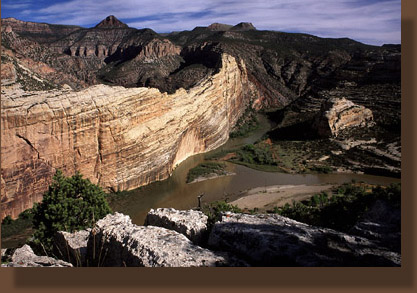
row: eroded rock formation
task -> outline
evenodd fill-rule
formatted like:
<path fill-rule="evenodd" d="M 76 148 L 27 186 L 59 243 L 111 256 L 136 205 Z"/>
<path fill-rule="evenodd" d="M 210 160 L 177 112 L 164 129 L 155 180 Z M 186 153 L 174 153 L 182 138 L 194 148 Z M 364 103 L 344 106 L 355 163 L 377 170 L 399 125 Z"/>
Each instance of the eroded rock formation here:
<path fill-rule="evenodd" d="M 109 190 L 128 190 L 168 177 L 175 166 L 190 156 L 214 149 L 227 141 L 229 132 L 245 107 L 248 82 L 245 65 L 229 55 L 224 54 L 220 71 L 197 84 L 194 88 L 188 90 L 180 89 L 171 95 L 149 88 L 127 88 L 99 85 L 80 91 L 8 92 L 2 96 L 1 138 L 2 142 L 1 155 L 2 159 L 1 180 L 5 182 L 2 197 L 2 217 L 9 215 L 15 218 L 23 210 L 32 207 L 33 203 L 41 200 L 43 192 L 47 189 L 56 168 L 62 169 L 67 176 L 79 169 L 85 177 Z"/>
<path fill-rule="evenodd" d="M 34 39 L 38 41 L 53 41 L 63 37 L 64 36 L 81 29 L 81 27 L 72 25 L 56 25 L 44 23 L 29 22 L 23 21 L 11 17 L 1 19 L 1 26 L 5 28 L 9 31 L 13 31 Z"/>
<path fill-rule="evenodd" d="M 314 126 L 321 137 L 337 137 L 341 130 L 358 127 L 373 126 L 373 115 L 371 110 L 356 104 L 344 98 L 332 98 L 322 104 L 320 113 L 315 121 Z"/>

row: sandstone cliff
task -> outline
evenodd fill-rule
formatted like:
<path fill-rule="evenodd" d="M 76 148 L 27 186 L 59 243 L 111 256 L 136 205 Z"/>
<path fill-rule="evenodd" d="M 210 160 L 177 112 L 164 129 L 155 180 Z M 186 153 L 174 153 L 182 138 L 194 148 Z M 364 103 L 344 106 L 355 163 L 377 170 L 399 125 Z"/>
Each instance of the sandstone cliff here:
<path fill-rule="evenodd" d="M 1 137 L 2 141 L 1 156 L 1 179 L 4 184 L 4 192 L 1 197 L 2 203 L 2 217 L 9 215 L 15 217 L 22 211 L 32 206 L 34 202 L 40 201 L 56 168 L 60 168 L 68 175 L 80 170 L 85 177 L 109 190 L 125 190 L 132 189 L 169 176 L 174 167 L 189 156 L 214 149 L 227 141 L 229 132 L 245 107 L 248 83 L 245 65 L 229 55 L 223 54 L 220 72 L 207 78 L 189 90 L 181 89 L 170 95 L 151 88 L 133 88 L 113 87 L 102 85 L 94 86 L 78 92 L 68 91 L 18 92 L 9 91 L 2 95 Z"/>

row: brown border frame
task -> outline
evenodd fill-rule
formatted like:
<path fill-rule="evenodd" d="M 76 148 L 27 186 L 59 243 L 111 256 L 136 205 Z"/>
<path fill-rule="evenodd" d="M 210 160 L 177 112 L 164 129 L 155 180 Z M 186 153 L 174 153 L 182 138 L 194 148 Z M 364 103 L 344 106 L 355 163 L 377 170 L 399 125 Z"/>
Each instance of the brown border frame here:
<path fill-rule="evenodd" d="M 167 269 L 163 268 L 148 269 L 142 268 L 84 268 L 72 269 L 0 268 L 0 287 L 3 292 L 24 292 L 29 291 L 46 292 L 59 290 L 61 292 L 83 291 L 94 292 L 133 292 L 144 291 L 148 292 L 165 291 L 191 292 L 204 290 L 209 292 L 217 290 L 232 292 L 253 292 L 276 292 L 280 291 L 302 292 L 313 289 L 320 292 L 332 291 L 343 292 L 415 292 L 417 287 L 414 278 L 415 273 L 416 255 L 414 251 L 415 243 L 415 217 L 412 212 L 416 206 L 415 194 L 417 182 L 414 178 L 416 161 L 414 153 L 416 142 L 415 134 L 416 119 L 413 113 L 417 112 L 415 98 L 416 89 L 415 78 L 416 61 L 414 54 L 416 40 L 415 35 L 415 17 L 412 12 L 417 10 L 417 2 L 412 0 L 402 0 L 402 164 L 402 268 L 200 268 L 196 269 L 188 268 Z"/>

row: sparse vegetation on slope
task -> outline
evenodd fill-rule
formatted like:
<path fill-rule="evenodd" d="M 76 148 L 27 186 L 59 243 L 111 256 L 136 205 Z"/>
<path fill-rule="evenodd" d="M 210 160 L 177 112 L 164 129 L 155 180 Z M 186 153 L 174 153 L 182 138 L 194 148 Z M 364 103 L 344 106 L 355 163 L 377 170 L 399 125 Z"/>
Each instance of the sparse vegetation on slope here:
<path fill-rule="evenodd" d="M 401 184 L 395 184 L 385 187 L 378 186 L 372 187 L 362 184 L 343 184 L 335 190 L 333 196 L 326 193 L 317 194 L 313 196 L 308 200 L 299 202 L 295 202 L 291 205 L 287 204 L 283 207 L 276 208 L 273 210 L 283 216 L 287 217 L 312 225 L 330 228 L 340 231 L 346 232 L 354 226 L 363 215 L 378 200 L 385 201 L 395 208 L 400 208 L 401 202 Z"/>
<path fill-rule="evenodd" d="M 256 116 L 256 114 L 255 110 L 250 107 L 248 107 L 245 111 L 243 115 L 237 121 L 233 131 L 229 134 L 230 138 L 242 137 L 246 137 L 247 136 L 252 132 L 258 129 L 259 125 L 259 122 Z"/>

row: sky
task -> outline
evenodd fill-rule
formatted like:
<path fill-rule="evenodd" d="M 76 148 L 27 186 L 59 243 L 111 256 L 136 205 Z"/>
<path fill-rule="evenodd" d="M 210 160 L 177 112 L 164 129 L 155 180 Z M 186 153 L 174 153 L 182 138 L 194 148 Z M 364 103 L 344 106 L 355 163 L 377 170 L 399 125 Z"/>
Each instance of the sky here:
<path fill-rule="evenodd" d="M 100 0 L 1 0 L 1 18 L 12 17 L 26 21 L 79 25 L 85 27 L 92 27 L 109 15 L 115 15 L 118 19 L 135 28 L 150 28 L 160 33 L 173 31 L 190 30 L 197 26 L 207 26 L 212 23 L 216 22 L 234 25 L 241 22 L 251 22 L 258 30 L 272 30 L 276 31 L 306 33 L 322 37 L 338 38 L 347 37 L 367 44 L 378 45 L 390 43 L 401 44 L 401 0 L 251 0 L 126 0 L 120 1 Z"/>

